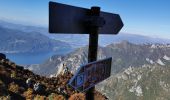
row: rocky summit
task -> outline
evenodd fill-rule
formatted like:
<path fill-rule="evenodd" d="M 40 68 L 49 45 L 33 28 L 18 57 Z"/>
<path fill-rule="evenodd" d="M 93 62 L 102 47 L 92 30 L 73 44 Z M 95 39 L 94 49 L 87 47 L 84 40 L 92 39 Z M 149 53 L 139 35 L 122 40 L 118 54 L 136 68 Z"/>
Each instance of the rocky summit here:
<path fill-rule="evenodd" d="M 81 93 L 75 90 L 66 84 L 70 81 L 69 80 L 73 75 L 69 72 L 67 72 L 63 74 L 59 74 L 58 77 L 55 77 L 49 78 L 37 75 L 30 71 L 26 69 L 25 69 L 21 66 L 16 65 L 14 62 L 12 62 L 3 55 L 5 54 L 1 54 L 0 61 L 0 100 L 85 100 L 85 93 Z M 95 91 L 95 100 L 106 100 L 107 98 L 99 92 Z"/>

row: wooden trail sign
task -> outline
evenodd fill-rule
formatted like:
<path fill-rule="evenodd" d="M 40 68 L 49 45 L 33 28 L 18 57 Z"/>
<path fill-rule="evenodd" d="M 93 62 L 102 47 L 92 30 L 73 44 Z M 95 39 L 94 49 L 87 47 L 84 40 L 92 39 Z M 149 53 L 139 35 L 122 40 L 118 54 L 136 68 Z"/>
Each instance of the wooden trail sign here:
<path fill-rule="evenodd" d="M 116 34 L 120 31 L 123 26 L 122 20 L 118 14 L 113 14 L 104 12 L 100 12 L 100 18 L 96 16 L 91 16 L 90 12 L 92 11 L 89 9 L 88 9 L 77 7 L 72 6 L 58 3 L 52 2 L 50 2 L 49 5 L 49 32 L 52 33 L 61 33 L 68 34 L 66 33 L 81 34 L 89 34 L 90 32 L 89 25 L 86 25 L 91 23 L 87 21 L 91 21 L 95 22 L 95 19 L 97 24 L 101 24 L 100 23 L 102 17 L 104 19 L 104 23 L 103 27 L 100 28 L 98 33 L 101 34 Z"/>
<path fill-rule="evenodd" d="M 75 34 L 89 34 L 89 42 L 88 61 L 89 63 L 97 60 L 97 56 L 98 40 L 98 34 L 118 34 L 118 33 L 121 29 L 123 27 L 123 23 L 119 15 L 100 11 L 100 7 L 91 7 L 91 9 L 82 8 L 68 5 L 53 2 L 49 2 L 49 33 L 55 33 L 62 34 L 60 33 L 66 34 L 70 33 Z M 90 86 L 86 92 L 86 100 L 94 100 L 94 87 L 92 87 Z"/>

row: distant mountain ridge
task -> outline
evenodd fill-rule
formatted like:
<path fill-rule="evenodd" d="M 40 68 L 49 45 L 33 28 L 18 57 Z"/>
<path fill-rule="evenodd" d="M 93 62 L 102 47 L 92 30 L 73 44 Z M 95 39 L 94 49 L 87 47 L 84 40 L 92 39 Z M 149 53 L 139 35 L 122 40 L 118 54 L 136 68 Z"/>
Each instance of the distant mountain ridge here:
<path fill-rule="evenodd" d="M 4 26 L 2 27 L 10 29 L 19 30 L 25 32 L 35 32 L 44 33 L 44 36 L 47 32 L 47 29 L 45 27 L 41 27 L 35 26 L 25 25 L 14 23 L 1 20 L 0 21 L 0 26 Z"/>
<path fill-rule="evenodd" d="M 77 48 L 88 45 L 88 35 L 82 34 L 49 34 L 48 32 L 48 28 L 46 27 L 42 27 L 32 26 L 17 24 L 8 22 L 1 20 L 0 21 L 0 26 L 2 26 L 9 29 L 17 29 L 17 31 L 19 26 L 20 30 L 20 31 L 34 33 L 40 33 L 49 37 L 50 38 L 64 42 L 65 42 L 71 45 L 73 49 L 74 48 Z M 170 39 L 166 39 L 150 37 L 136 34 L 120 33 L 117 35 L 100 35 L 99 40 L 99 45 L 101 46 L 105 46 L 112 43 L 124 41 L 125 40 L 135 44 L 141 44 L 152 43 L 156 43 L 165 44 L 170 43 Z"/>
<path fill-rule="evenodd" d="M 60 49 L 61 50 L 71 48 L 69 44 L 62 42 L 58 40 L 55 40 L 51 39 L 44 35 L 40 33 L 36 32 L 24 32 L 20 30 L 19 31 L 19 26 L 17 31 L 17 29 L 12 29 L 4 28 L 4 27 L 0 25 L 0 52 L 3 53 L 31 53 L 42 52 L 55 51 Z"/>

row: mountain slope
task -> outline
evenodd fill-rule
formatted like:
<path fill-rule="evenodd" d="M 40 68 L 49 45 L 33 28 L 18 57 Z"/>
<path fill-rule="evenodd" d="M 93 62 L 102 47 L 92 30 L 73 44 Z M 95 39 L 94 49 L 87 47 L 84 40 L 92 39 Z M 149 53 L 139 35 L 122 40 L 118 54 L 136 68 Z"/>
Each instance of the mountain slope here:
<path fill-rule="evenodd" d="M 170 78 L 169 80 L 170 74 L 170 66 L 163 66 L 165 67 L 159 66 L 143 65 L 142 67 L 134 68 L 135 67 L 130 67 L 124 71 L 113 76 L 96 86 L 97 89 L 104 94 L 110 99 L 108 100 L 169 100 L 170 98 L 169 92 L 170 90 Z"/>
<path fill-rule="evenodd" d="M 112 74 L 118 73 L 118 72 L 122 71 L 130 66 L 141 66 L 145 64 L 155 65 L 159 65 L 163 66 L 166 65 L 165 61 L 169 59 L 170 59 L 170 45 L 158 44 L 141 44 L 139 45 L 130 43 L 126 41 L 125 41 L 118 43 L 114 43 L 105 47 L 99 47 L 98 54 L 98 59 L 104 59 L 102 58 L 112 57 Z M 56 74 L 57 76 L 58 70 L 59 68 L 63 66 L 63 64 L 66 64 L 71 72 L 74 73 L 82 64 L 86 64 L 87 62 L 87 58 L 88 54 L 87 53 L 88 49 L 87 47 L 83 47 L 76 50 L 67 55 L 58 57 L 59 56 L 54 56 L 52 57 L 44 63 L 40 65 L 36 66 L 39 70 L 36 70 L 33 66 L 29 68 L 31 68 L 35 72 L 46 75 Z M 45 70 L 54 70 L 48 72 Z"/>

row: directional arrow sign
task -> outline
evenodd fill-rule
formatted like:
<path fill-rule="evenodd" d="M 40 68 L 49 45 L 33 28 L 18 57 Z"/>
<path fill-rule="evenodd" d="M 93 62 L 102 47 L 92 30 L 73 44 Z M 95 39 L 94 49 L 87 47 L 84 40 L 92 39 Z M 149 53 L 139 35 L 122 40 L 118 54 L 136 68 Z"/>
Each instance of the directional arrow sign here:
<path fill-rule="evenodd" d="M 77 7 L 72 6 L 58 3 L 53 2 L 49 2 L 49 32 L 52 33 L 72 33 L 77 34 L 81 33 L 84 34 L 88 34 L 90 33 L 89 28 L 86 22 L 88 19 L 90 15 L 90 9 L 88 9 Z M 116 34 L 120 31 L 123 26 L 123 23 L 119 15 L 117 14 L 108 13 L 104 12 L 100 12 L 100 17 L 104 19 L 104 23 L 103 27 L 100 27 L 99 30 L 99 34 Z M 100 19 L 99 20 L 100 22 Z"/>
<path fill-rule="evenodd" d="M 72 78 L 69 82 L 69 86 L 70 85 L 77 90 L 81 92 L 83 92 L 94 86 L 98 83 L 109 77 L 111 72 L 111 66 L 112 58 L 108 58 L 106 59 L 97 61 L 89 63 L 85 65 L 80 67 L 77 72 Z"/>

